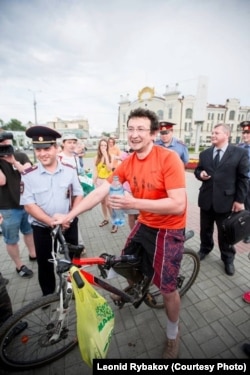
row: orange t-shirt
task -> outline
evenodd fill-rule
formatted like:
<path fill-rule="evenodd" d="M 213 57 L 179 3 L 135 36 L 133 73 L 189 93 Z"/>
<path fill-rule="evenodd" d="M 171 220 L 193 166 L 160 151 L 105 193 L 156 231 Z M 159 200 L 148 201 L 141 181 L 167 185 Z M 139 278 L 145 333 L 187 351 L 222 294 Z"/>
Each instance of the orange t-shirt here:
<path fill-rule="evenodd" d="M 121 183 L 128 181 L 130 185 L 132 194 L 135 198 L 146 199 L 150 199 L 154 200 L 168 197 L 167 190 L 182 188 L 186 188 L 185 177 L 185 172 L 183 163 L 176 152 L 168 149 L 165 149 L 160 146 L 154 145 L 151 151 L 147 157 L 141 160 L 137 157 L 136 153 L 134 153 L 117 167 L 114 174 L 118 175 Z M 166 229 L 180 229 L 185 228 L 186 224 L 186 211 L 181 215 L 173 215 L 169 214 L 163 215 L 144 211 L 140 211 L 138 221 L 150 227 Z M 111 184 L 112 180 L 111 176 L 107 179 Z"/>

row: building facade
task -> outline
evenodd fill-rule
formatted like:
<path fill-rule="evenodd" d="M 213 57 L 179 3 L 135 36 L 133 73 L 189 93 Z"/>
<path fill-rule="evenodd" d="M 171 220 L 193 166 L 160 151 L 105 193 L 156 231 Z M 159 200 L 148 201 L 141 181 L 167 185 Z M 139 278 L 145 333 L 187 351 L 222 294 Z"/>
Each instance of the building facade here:
<path fill-rule="evenodd" d="M 197 143 L 202 146 L 209 146 L 211 143 L 211 133 L 213 126 L 219 123 L 226 123 L 230 125 L 231 129 L 231 143 L 239 143 L 241 136 L 241 130 L 239 126 L 240 122 L 250 119 L 250 106 L 241 107 L 239 99 L 227 99 L 225 104 L 207 104 L 205 110 L 205 120 L 198 124 L 194 119 L 194 112 L 197 99 L 194 95 L 183 96 L 176 85 L 172 90 L 166 87 L 166 91 L 162 95 L 156 94 L 154 88 L 146 86 L 139 91 L 137 99 L 130 102 L 129 94 L 120 97 L 118 113 L 118 122 L 117 137 L 125 143 L 127 138 L 126 125 L 128 116 L 131 110 L 140 107 L 147 108 L 157 113 L 159 120 L 169 121 L 175 123 L 174 132 L 176 137 L 180 139 L 189 146 L 193 146 Z"/>
<path fill-rule="evenodd" d="M 72 133 L 76 135 L 78 139 L 85 139 L 89 138 L 89 124 L 87 119 L 67 120 L 63 120 L 59 118 L 55 118 L 54 121 L 47 122 L 47 126 L 57 131 L 61 134 L 68 133 Z"/>

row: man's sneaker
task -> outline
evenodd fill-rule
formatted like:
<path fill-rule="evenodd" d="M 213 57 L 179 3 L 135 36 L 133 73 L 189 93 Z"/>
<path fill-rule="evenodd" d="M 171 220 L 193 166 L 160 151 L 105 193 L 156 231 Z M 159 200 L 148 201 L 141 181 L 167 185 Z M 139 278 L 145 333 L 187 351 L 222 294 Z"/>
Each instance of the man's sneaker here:
<path fill-rule="evenodd" d="M 25 278 L 31 278 L 33 275 L 33 271 L 29 269 L 24 265 L 19 269 L 21 270 L 16 269 L 17 274 L 18 273 L 20 277 Z"/>
<path fill-rule="evenodd" d="M 165 359 L 176 359 L 178 358 L 180 341 L 180 338 L 179 331 L 176 339 L 168 339 L 167 337 L 166 345 L 163 354 L 162 358 Z"/>
<path fill-rule="evenodd" d="M 33 262 L 31 261 L 37 261 L 37 257 L 35 257 L 37 256 L 33 257 L 29 255 L 29 261 Z"/>

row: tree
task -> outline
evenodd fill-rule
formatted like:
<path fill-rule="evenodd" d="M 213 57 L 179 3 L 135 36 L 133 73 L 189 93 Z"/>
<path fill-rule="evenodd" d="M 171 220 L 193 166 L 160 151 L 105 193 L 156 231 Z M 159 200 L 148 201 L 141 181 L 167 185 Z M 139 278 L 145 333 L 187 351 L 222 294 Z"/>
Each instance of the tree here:
<path fill-rule="evenodd" d="M 101 135 L 108 138 L 110 137 L 110 133 L 104 132 L 102 132 Z"/>
<path fill-rule="evenodd" d="M 19 131 L 26 131 L 26 127 L 22 125 L 22 124 L 19 120 L 15 119 L 11 119 L 11 121 L 4 125 L 2 125 L 2 129 L 6 130 Z"/>

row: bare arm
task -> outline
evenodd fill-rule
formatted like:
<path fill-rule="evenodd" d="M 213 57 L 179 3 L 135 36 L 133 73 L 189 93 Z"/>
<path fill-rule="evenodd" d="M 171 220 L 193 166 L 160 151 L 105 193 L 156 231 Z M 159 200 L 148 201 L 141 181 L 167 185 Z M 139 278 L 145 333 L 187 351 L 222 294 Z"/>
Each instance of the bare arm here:
<path fill-rule="evenodd" d="M 41 222 L 48 226 L 53 227 L 53 218 L 45 213 L 37 204 L 33 203 L 32 204 L 24 205 L 24 208 L 26 212 L 36 219 L 36 220 Z"/>
<path fill-rule="evenodd" d="M 77 207 L 79 203 L 83 200 L 83 196 L 75 196 L 77 197 L 73 197 L 73 207 L 72 208 L 76 207 L 76 205 Z"/>
<path fill-rule="evenodd" d="M 129 194 L 124 195 L 126 196 L 119 195 L 109 196 L 108 202 L 111 208 L 118 209 L 131 209 L 131 208 L 163 215 L 165 214 L 178 215 L 182 215 L 186 208 L 187 199 L 186 196 L 186 189 L 184 188 L 177 189 L 169 190 L 167 198 L 162 198 L 157 200 L 147 199 L 138 199 Z"/>
<path fill-rule="evenodd" d="M 54 215 L 54 225 L 62 224 L 66 224 L 68 223 L 73 219 L 80 214 L 89 210 L 96 206 L 99 202 L 100 203 L 109 192 L 110 185 L 108 181 L 106 179 L 103 184 L 94 190 L 80 201 L 78 204 L 74 202 L 74 206 L 72 209 L 69 213 L 65 215 L 57 214 Z"/>
<path fill-rule="evenodd" d="M 6 177 L 2 170 L 0 170 L 0 186 L 4 186 L 6 183 L 7 182 Z"/>
<path fill-rule="evenodd" d="M 5 156 L 1 159 L 3 159 L 13 166 L 19 173 L 22 173 L 23 171 L 31 166 L 31 163 L 29 162 L 24 163 L 26 164 L 21 164 L 20 162 L 16 160 L 14 155 L 7 155 L 9 156 Z"/>

